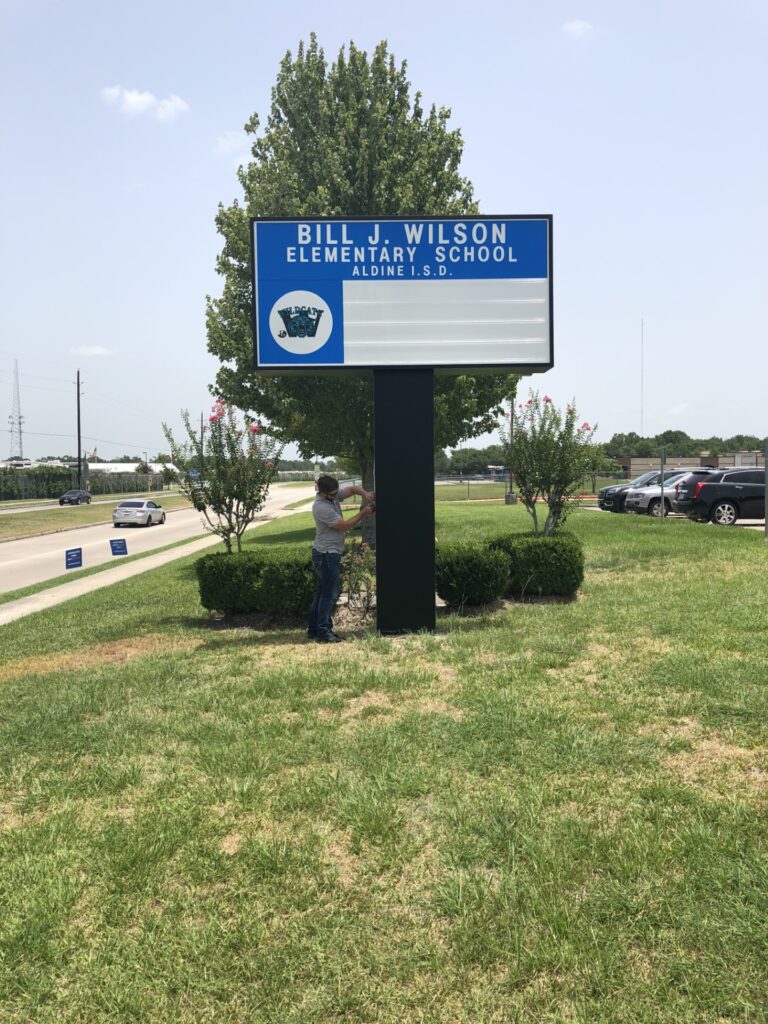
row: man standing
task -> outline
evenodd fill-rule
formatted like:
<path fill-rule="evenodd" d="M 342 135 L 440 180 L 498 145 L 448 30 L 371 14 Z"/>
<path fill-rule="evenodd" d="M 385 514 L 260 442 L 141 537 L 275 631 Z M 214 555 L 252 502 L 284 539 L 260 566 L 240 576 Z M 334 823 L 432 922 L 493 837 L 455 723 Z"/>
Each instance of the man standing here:
<path fill-rule="evenodd" d="M 332 613 L 340 592 L 340 565 L 345 543 L 344 534 L 358 525 L 362 520 L 375 511 L 374 505 L 365 505 L 357 515 L 344 520 L 339 503 L 351 495 L 359 495 L 370 503 L 375 495 L 359 487 L 353 486 L 340 490 L 339 481 L 328 475 L 320 477 L 317 482 L 318 495 L 312 506 L 312 512 L 316 527 L 316 537 L 312 551 L 312 561 L 317 581 L 317 585 L 308 617 L 308 638 L 321 643 L 338 643 L 341 639 L 332 630 Z"/>

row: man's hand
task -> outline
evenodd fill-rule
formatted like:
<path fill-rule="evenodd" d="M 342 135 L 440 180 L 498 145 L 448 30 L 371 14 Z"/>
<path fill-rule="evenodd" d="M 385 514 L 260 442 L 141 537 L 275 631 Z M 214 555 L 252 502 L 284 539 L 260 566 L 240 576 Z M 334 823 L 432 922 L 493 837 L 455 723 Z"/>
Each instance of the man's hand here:
<path fill-rule="evenodd" d="M 375 492 L 370 492 L 360 488 L 359 492 L 361 497 L 363 497 L 366 501 L 370 502 L 375 499 Z"/>
<path fill-rule="evenodd" d="M 359 514 L 360 517 L 363 518 L 375 513 L 375 506 L 368 504 L 370 505 L 363 506 Z"/>

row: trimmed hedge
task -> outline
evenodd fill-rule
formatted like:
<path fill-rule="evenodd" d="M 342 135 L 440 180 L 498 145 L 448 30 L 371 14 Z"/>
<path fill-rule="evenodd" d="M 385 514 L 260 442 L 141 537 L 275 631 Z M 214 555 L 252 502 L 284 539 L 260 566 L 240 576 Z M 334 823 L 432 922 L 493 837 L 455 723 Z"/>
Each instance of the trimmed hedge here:
<path fill-rule="evenodd" d="M 262 613 L 301 617 L 307 613 L 315 590 L 315 575 L 307 548 L 284 548 L 235 553 L 217 553 L 204 556 L 195 563 L 199 585 L 201 605 L 210 611 L 218 611 L 230 615 L 237 614 Z"/>
<path fill-rule="evenodd" d="M 436 589 L 439 596 L 451 607 L 475 606 L 489 603 L 499 598 L 506 592 L 509 574 L 509 560 L 504 552 L 473 543 L 454 543 L 439 546 L 436 551 Z"/>
<path fill-rule="evenodd" d="M 573 534 L 563 533 L 550 536 L 539 536 L 518 533 L 499 536 L 489 542 L 489 549 L 503 552 L 508 558 L 509 581 L 506 593 L 512 596 L 570 596 L 576 593 L 584 579 L 584 556 L 580 542 Z"/>

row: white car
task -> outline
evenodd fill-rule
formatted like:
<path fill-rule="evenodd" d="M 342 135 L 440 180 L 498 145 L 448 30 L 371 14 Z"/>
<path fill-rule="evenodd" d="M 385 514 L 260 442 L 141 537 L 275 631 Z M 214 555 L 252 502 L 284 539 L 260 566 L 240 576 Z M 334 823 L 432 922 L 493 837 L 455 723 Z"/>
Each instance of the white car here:
<path fill-rule="evenodd" d="M 150 500 L 133 499 L 120 502 L 113 511 L 112 516 L 114 528 L 127 525 L 142 525 L 148 527 L 153 524 L 163 524 L 167 518 L 161 506 Z"/>

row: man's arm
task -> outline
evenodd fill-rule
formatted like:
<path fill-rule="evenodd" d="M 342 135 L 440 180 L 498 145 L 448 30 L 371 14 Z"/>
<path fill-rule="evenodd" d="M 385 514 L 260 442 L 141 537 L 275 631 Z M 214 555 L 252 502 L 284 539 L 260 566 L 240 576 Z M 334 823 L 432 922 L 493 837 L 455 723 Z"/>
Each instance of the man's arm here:
<path fill-rule="evenodd" d="M 370 501 L 374 500 L 374 492 L 370 492 L 363 489 L 364 488 L 353 485 L 343 489 L 346 497 L 352 494 L 359 496 L 370 502 Z"/>
<path fill-rule="evenodd" d="M 361 511 L 349 519 L 341 518 L 332 523 L 327 524 L 331 528 L 342 532 L 346 532 L 357 526 L 362 520 L 375 511 L 372 506 L 368 505 L 361 509 Z"/>

